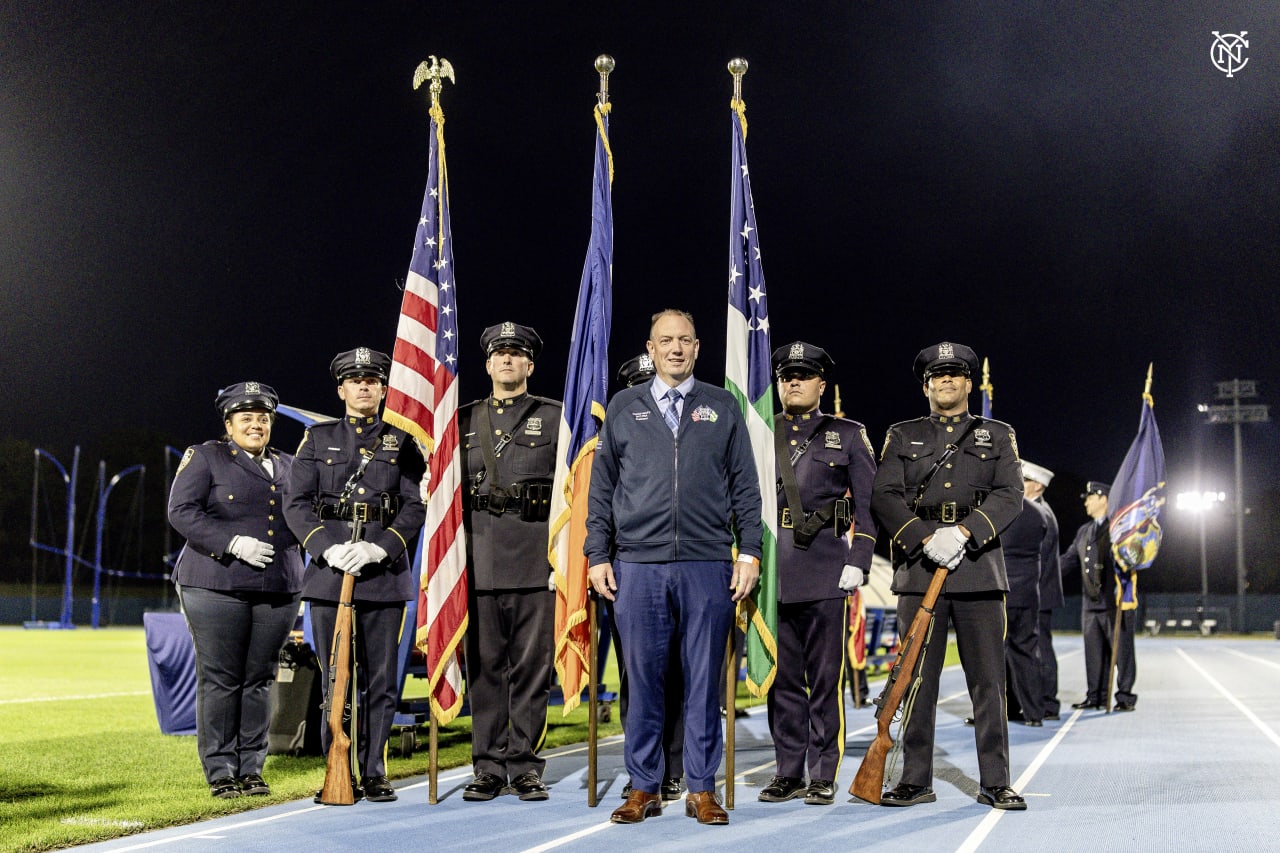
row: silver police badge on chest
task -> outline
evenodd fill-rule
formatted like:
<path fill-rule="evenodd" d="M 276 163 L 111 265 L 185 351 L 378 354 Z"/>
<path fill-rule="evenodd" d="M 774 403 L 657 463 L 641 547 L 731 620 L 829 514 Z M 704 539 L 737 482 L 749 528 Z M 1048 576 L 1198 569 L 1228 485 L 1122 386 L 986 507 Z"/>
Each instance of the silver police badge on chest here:
<path fill-rule="evenodd" d="M 825 443 L 825 449 L 831 449 L 838 450 L 842 449 L 842 439 L 840 433 L 832 430 L 827 430 L 824 437 Z"/>
<path fill-rule="evenodd" d="M 975 444 L 978 446 L 987 447 L 991 447 L 992 438 L 990 431 L 984 428 L 979 428 L 974 431 Z"/>
<path fill-rule="evenodd" d="M 381 446 L 383 450 L 390 451 L 397 451 L 400 447 L 398 441 L 398 436 L 395 434 L 385 434 L 381 436 Z"/>
<path fill-rule="evenodd" d="M 526 423 L 525 431 L 527 435 L 536 436 L 542 436 L 543 420 L 539 417 L 529 417 Z"/>

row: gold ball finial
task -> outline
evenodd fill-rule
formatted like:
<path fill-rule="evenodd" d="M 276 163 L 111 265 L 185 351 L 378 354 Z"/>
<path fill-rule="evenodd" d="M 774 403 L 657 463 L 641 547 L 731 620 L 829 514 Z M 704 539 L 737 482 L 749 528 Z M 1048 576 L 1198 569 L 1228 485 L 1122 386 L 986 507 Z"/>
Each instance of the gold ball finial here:
<path fill-rule="evenodd" d="M 607 54 L 602 54 L 595 59 L 594 64 L 595 69 L 600 73 L 606 75 L 611 73 L 615 67 L 615 61 L 613 57 Z"/>
<path fill-rule="evenodd" d="M 729 72 L 736 77 L 743 75 L 748 71 L 748 63 L 746 59 L 740 57 L 730 60 L 727 67 Z"/>

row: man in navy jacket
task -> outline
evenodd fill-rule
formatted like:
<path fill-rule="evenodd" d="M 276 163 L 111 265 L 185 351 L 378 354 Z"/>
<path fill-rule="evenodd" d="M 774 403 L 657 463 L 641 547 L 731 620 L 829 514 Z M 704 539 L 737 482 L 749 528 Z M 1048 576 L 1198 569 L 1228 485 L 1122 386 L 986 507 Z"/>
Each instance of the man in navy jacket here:
<path fill-rule="evenodd" d="M 609 404 L 593 466 L 585 546 L 591 585 L 597 593 L 614 602 L 631 689 L 625 757 L 633 788 L 627 800 L 610 818 L 616 823 L 636 823 L 660 811 L 665 678 L 671 637 L 678 638 L 683 662 L 686 703 L 684 761 L 689 793 L 685 813 L 707 824 L 725 824 L 729 819 L 712 792 L 723 749 L 720 715 L 719 678 L 736 602 L 750 594 L 758 581 L 762 531 L 759 485 L 749 437 L 736 401 L 727 391 L 692 378 L 699 347 L 690 315 L 670 309 L 653 316 L 647 348 L 657 372 L 655 379 L 618 393 Z M 733 559 L 735 528 L 740 553 Z"/>

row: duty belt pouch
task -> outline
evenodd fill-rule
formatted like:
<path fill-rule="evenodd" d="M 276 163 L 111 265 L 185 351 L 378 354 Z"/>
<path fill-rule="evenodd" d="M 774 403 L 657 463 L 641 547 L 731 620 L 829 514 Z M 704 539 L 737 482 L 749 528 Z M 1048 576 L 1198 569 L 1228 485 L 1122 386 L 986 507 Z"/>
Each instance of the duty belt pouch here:
<path fill-rule="evenodd" d="M 549 519 L 552 484 L 550 480 L 536 480 L 522 482 L 523 492 L 520 507 L 520 517 L 523 522 L 543 522 Z"/>
<path fill-rule="evenodd" d="M 836 537 L 844 536 L 852 526 L 851 509 L 849 498 L 842 498 L 835 501 L 834 505 L 835 533 Z"/>

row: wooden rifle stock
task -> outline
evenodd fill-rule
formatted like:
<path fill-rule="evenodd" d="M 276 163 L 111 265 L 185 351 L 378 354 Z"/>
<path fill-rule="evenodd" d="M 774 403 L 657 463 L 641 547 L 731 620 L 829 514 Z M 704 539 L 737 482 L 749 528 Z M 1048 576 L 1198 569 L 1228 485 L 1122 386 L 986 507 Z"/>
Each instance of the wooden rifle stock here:
<path fill-rule="evenodd" d="M 352 671 L 353 631 L 353 604 L 355 576 L 346 572 L 341 587 L 330 654 L 329 666 L 328 723 L 331 739 L 327 755 L 326 772 L 319 799 L 323 805 L 351 805 L 355 803 L 350 755 L 351 739 L 344 729 L 343 723 Z M 353 516 L 352 543 L 360 541 L 364 518 L 357 511 Z M 356 504 L 353 509 L 368 505 Z"/>
<path fill-rule="evenodd" d="M 893 743 L 889 730 L 894 717 L 911 687 L 920 657 L 925 650 L 934 607 L 949 571 L 946 567 L 938 567 L 935 571 L 929 587 L 902 641 L 883 692 L 875 702 L 879 707 L 877 711 L 877 732 L 864 757 L 849 791 L 850 794 L 873 804 L 880 804 L 887 758 Z"/>

